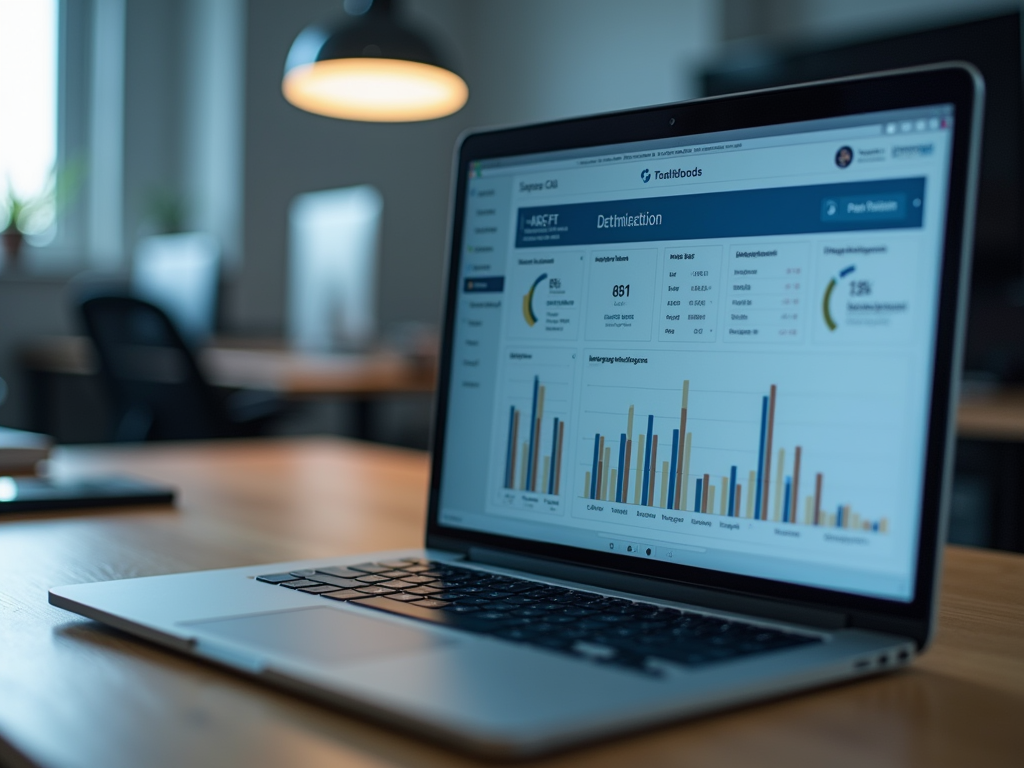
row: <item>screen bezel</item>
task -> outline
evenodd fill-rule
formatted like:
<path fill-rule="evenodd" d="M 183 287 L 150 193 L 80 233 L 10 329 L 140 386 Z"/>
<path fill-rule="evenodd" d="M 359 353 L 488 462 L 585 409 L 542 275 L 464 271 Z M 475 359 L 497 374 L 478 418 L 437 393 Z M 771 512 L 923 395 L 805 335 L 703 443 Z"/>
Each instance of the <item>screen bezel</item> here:
<path fill-rule="evenodd" d="M 923 645 L 930 631 L 938 573 L 940 534 L 944 536 L 942 513 L 949 492 L 944 482 L 953 446 L 955 375 L 958 371 L 964 330 L 962 285 L 969 275 L 971 210 L 977 173 L 978 122 L 984 83 L 973 66 L 956 64 L 787 87 L 542 124 L 472 133 L 464 136 L 456 152 L 446 282 L 445 316 L 436 400 L 426 546 L 465 550 L 481 547 L 721 591 L 797 603 L 895 622 Z M 860 595 L 691 566 L 639 559 L 592 550 L 446 526 L 439 522 L 441 473 L 451 375 L 451 361 L 468 172 L 473 161 L 535 153 L 687 136 L 950 103 L 954 108 L 954 126 L 936 329 L 932 389 L 913 600 L 907 601 Z"/>

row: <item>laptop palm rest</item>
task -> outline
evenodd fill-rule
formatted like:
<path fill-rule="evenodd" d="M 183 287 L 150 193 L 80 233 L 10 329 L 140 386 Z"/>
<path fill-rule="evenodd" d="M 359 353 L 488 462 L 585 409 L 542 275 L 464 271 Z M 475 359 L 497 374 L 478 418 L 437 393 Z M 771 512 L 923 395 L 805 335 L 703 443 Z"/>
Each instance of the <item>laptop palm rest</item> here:
<path fill-rule="evenodd" d="M 452 642 L 425 632 L 414 626 L 405 626 L 326 607 L 315 607 L 212 620 L 183 623 L 200 634 L 199 643 L 202 648 L 204 636 L 243 646 L 248 650 L 269 655 L 297 658 L 305 662 L 333 666 L 369 659 L 429 650 Z"/>

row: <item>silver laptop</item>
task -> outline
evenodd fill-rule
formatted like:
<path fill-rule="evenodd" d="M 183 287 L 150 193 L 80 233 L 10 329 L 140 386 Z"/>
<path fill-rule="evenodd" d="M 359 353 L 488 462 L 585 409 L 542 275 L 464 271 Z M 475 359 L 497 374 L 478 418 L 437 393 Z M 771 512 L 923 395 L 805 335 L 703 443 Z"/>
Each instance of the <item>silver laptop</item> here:
<path fill-rule="evenodd" d="M 951 459 L 983 88 L 976 70 L 953 64 L 531 126 L 469 133 L 456 150 L 445 317 L 425 549 L 56 587 L 50 603 L 317 700 L 480 753 L 513 756 L 533 754 L 908 665 L 926 647 L 933 632 Z"/>

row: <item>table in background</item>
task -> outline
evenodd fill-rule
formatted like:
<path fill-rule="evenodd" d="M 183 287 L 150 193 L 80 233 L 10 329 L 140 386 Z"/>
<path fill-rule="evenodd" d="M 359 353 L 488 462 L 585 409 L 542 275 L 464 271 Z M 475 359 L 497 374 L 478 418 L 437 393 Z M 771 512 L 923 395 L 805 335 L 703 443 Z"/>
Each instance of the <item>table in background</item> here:
<path fill-rule="evenodd" d="M 429 462 L 425 454 L 327 439 L 59 449 L 53 465 L 60 474 L 119 471 L 175 484 L 181 489 L 179 510 L 160 508 L 16 518 L 0 523 L 0 764 L 37 764 L 48 768 L 200 766 L 470 766 L 478 763 L 445 749 L 333 711 L 119 633 L 46 604 L 47 588 L 61 584 L 418 546 L 421 542 Z M 617 766 L 621 765 L 754 766 L 1020 766 L 1024 741 L 1024 556 L 951 547 L 946 554 L 939 634 L 934 647 L 908 670 L 660 729 L 540 761 L 544 765 Z"/>
<path fill-rule="evenodd" d="M 197 357 L 201 368 L 211 384 L 220 387 L 268 391 L 288 399 L 348 398 L 355 406 L 355 436 L 369 438 L 372 403 L 381 396 L 432 392 L 435 384 L 436 361 L 428 358 L 415 358 L 388 351 L 354 354 L 316 354 L 289 350 L 280 345 L 223 338 L 198 351 Z M 32 382 L 32 429 L 50 434 L 51 376 L 94 377 L 98 370 L 91 341 L 85 336 L 53 336 L 39 339 L 21 350 L 20 359 Z"/>

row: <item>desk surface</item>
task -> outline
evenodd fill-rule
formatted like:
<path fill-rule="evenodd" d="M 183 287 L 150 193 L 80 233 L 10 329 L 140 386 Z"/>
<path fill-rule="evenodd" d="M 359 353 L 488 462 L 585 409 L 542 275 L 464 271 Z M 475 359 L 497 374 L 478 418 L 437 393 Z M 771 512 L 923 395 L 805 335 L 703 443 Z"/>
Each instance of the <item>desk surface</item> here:
<path fill-rule="evenodd" d="M 210 382 L 217 386 L 265 390 L 291 397 L 316 397 L 340 395 L 368 395 L 433 391 L 437 361 L 427 360 L 419 361 L 391 352 L 378 352 L 363 354 L 317 354 L 294 351 L 278 346 L 259 346 L 223 339 L 199 351 L 198 360 Z M 69 375 L 93 375 L 98 371 L 91 340 L 82 336 L 52 336 L 38 339 L 21 350 L 22 363 L 30 370 Z"/>
<path fill-rule="evenodd" d="M 179 509 L 153 508 L 104 513 L 9 518 L 0 525 L 0 764 L 58 766 L 307 766 L 440 766 L 477 764 L 444 749 L 320 707 L 118 633 L 47 605 L 46 590 L 52 585 L 420 545 L 428 462 L 423 454 L 331 440 L 59 450 L 54 464 L 60 474 L 116 470 L 177 484 L 181 490 Z M 939 636 L 933 649 L 907 671 L 711 717 L 551 758 L 543 765 L 832 766 L 1019 766 L 1024 746 L 1024 557 L 952 547 L 947 552 Z"/>

